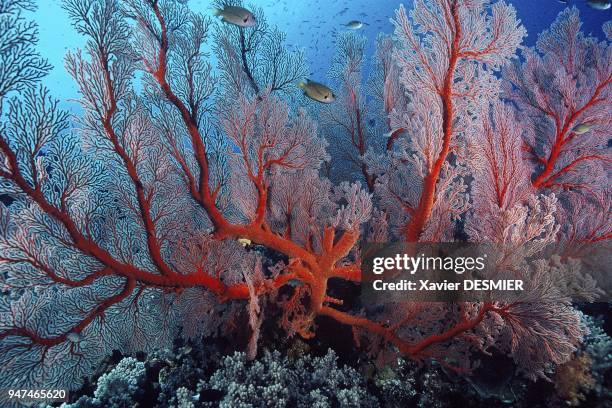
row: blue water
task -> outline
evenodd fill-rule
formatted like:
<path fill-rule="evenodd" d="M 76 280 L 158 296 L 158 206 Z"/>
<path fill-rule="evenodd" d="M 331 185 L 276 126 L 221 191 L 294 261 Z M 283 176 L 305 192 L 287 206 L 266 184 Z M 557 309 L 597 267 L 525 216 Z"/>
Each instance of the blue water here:
<path fill-rule="evenodd" d="M 402 1 L 394 0 L 344 0 L 340 1 L 322 0 L 257 0 L 246 3 L 261 7 L 271 24 L 276 25 L 287 34 L 287 46 L 304 48 L 312 79 L 324 80 L 328 71 L 335 48 L 334 39 L 335 33 L 345 29 L 342 25 L 352 20 L 359 20 L 368 23 L 359 33 L 368 37 L 368 55 L 372 56 L 376 35 L 381 32 L 392 33 L 393 27 L 389 20 L 402 2 L 409 9 L 413 0 Z M 66 52 L 83 46 L 84 40 L 76 34 L 70 23 L 66 12 L 62 9 L 60 0 L 39 0 L 39 8 L 35 13 L 35 18 L 40 27 L 41 37 L 39 47 L 42 53 L 55 67 L 45 82 L 55 96 L 63 101 L 64 108 L 76 109 L 76 103 L 69 101 L 78 98 L 77 88 L 64 69 L 63 60 Z M 517 9 L 518 15 L 527 29 L 529 35 L 525 40 L 525 45 L 531 46 L 535 44 L 538 33 L 547 28 L 561 10 L 567 6 L 556 0 L 509 0 Z M 605 21 L 612 19 L 612 9 L 601 11 L 588 7 L 585 0 L 569 0 L 569 5 L 574 5 L 579 8 L 583 22 L 583 32 L 603 38 L 601 27 Z M 191 0 L 189 4 L 193 10 L 211 15 L 211 0 Z"/>

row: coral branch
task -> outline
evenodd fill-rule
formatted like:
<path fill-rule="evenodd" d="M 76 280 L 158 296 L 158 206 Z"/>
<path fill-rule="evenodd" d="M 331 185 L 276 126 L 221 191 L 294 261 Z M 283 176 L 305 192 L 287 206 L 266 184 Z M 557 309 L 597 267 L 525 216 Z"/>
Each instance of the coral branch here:
<path fill-rule="evenodd" d="M 380 336 L 387 341 L 395 345 L 401 352 L 414 358 L 418 358 L 430 347 L 436 344 L 447 342 L 460 335 L 468 331 L 473 329 L 480 324 L 488 312 L 493 311 L 497 311 L 493 304 L 486 303 L 481 306 L 477 315 L 471 319 L 464 318 L 456 323 L 449 329 L 439 334 L 430 335 L 415 343 L 411 343 L 407 342 L 397 335 L 395 331 L 387 327 L 363 317 L 354 316 L 327 306 L 323 306 L 320 311 L 321 314 L 328 316 L 344 324 L 365 329 Z"/>
<path fill-rule="evenodd" d="M 17 336 L 26 337 L 30 339 L 32 343 L 41 345 L 48 348 L 59 344 L 65 341 L 71 333 L 79 334 L 86 327 L 95 319 L 103 317 L 105 311 L 110 307 L 120 302 L 129 296 L 135 287 L 135 280 L 127 278 L 122 291 L 98 304 L 89 314 L 67 332 L 51 337 L 45 337 L 38 334 L 27 329 L 17 327 L 0 333 L 0 339 L 10 336 Z"/>

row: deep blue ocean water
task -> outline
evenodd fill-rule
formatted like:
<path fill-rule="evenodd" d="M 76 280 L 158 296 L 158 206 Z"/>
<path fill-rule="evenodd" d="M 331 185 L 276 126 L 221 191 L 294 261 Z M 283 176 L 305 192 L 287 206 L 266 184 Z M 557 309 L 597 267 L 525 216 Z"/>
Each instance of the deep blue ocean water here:
<path fill-rule="evenodd" d="M 368 23 L 359 32 L 368 38 L 368 62 L 371 58 L 377 34 L 381 32 L 390 33 L 394 30 L 390 20 L 402 2 L 410 10 L 413 0 L 280 0 L 256 0 L 245 3 L 261 7 L 270 23 L 278 26 L 287 36 L 286 45 L 293 48 L 299 47 L 304 49 L 312 78 L 324 81 L 330 66 L 335 49 L 334 40 L 336 33 L 346 29 L 343 25 L 352 20 L 359 20 Z M 40 27 L 40 39 L 39 48 L 43 55 L 54 65 L 54 69 L 44 82 L 56 97 L 62 100 L 62 106 L 74 110 L 77 104 L 69 101 L 78 98 L 77 88 L 63 67 L 63 60 L 66 52 L 83 46 L 84 41 L 71 26 L 67 14 L 61 7 L 61 0 L 39 0 L 39 7 L 35 14 L 35 18 Z M 525 45 L 531 46 L 535 44 L 538 34 L 553 22 L 558 13 L 567 6 L 556 0 L 508 0 L 516 7 L 518 15 L 528 32 Z M 568 0 L 568 4 L 579 8 L 583 22 L 583 32 L 603 38 L 601 27 L 605 21 L 612 19 L 612 9 L 601 11 L 588 7 L 585 0 Z M 193 10 L 212 16 L 211 0 L 192 0 L 188 3 Z"/>

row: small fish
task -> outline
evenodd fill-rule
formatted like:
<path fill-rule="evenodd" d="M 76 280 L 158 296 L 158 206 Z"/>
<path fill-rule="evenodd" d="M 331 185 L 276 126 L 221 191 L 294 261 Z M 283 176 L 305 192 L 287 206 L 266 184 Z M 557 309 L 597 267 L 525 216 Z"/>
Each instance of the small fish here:
<path fill-rule="evenodd" d="M 348 10 L 348 7 L 345 7 L 345 8 L 338 12 L 336 15 L 337 16 L 345 14 Z"/>
<path fill-rule="evenodd" d="M 587 4 L 592 8 L 599 10 L 609 10 L 612 5 L 611 1 L 609 0 L 587 0 Z"/>
<path fill-rule="evenodd" d="M 324 85 L 317 82 L 306 79 L 306 82 L 302 81 L 298 83 L 298 87 L 304 90 L 304 95 L 316 101 L 323 103 L 331 103 L 335 100 L 335 96 L 330 88 Z"/>
<path fill-rule="evenodd" d="M 579 135 L 581 135 L 587 132 L 591 129 L 591 126 L 587 124 L 583 123 L 582 123 L 573 128 L 573 132 Z"/>
<path fill-rule="evenodd" d="M 252 27 L 256 25 L 256 20 L 254 15 L 248 10 L 244 8 L 236 6 L 231 6 L 225 5 L 223 9 L 214 9 L 215 16 L 222 16 L 222 21 L 242 27 Z"/>
<path fill-rule="evenodd" d="M 252 241 L 247 238 L 238 238 L 238 240 L 237 241 L 242 245 L 246 247 L 246 246 L 251 245 Z"/>
<path fill-rule="evenodd" d="M 361 29 L 364 25 L 368 25 L 368 24 L 361 21 L 355 20 L 348 22 L 345 26 L 350 29 L 356 30 Z"/>

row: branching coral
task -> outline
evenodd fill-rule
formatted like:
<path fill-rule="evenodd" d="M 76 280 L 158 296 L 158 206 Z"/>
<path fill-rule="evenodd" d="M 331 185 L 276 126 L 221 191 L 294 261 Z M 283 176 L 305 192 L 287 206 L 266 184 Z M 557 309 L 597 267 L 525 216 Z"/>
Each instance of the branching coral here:
<path fill-rule="evenodd" d="M 245 28 L 229 25 L 222 26 L 215 34 L 215 43 L 214 48 L 220 63 L 221 77 L 227 92 L 237 96 L 241 94 L 246 95 L 258 95 L 263 92 L 291 94 L 296 89 L 295 84 L 307 76 L 307 69 L 304 63 L 304 56 L 303 51 L 299 50 L 291 52 L 284 46 L 285 34 L 275 27 L 269 25 L 261 9 L 257 7 L 255 14 L 257 25 L 252 28 Z M 241 0 L 224 1 L 214 3 L 222 9 L 225 5 L 244 6 Z"/>
<path fill-rule="evenodd" d="M 449 200 L 459 200 L 463 188 L 461 163 L 450 159 L 471 138 L 483 116 L 479 115 L 482 104 L 496 98 L 498 83 L 492 73 L 504 65 L 513 56 L 526 32 L 517 21 L 514 8 L 501 2 L 491 5 L 491 15 L 486 10 L 484 1 L 438 1 L 428 3 L 417 0 L 410 19 L 402 6 L 396 14 L 396 36 L 400 44 L 394 53 L 401 71 L 400 82 L 411 98 L 409 108 L 392 113 L 392 138 L 401 133 L 403 140 L 391 158 L 381 182 L 380 193 L 406 241 L 415 242 L 422 238 L 433 241 L 445 239 L 444 231 L 435 224 L 457 216 L 465 209 L 460 205 L 446 205 Z"/>
<path fill-rule="evenodd" d="M 595 38 L 584 35 L 581 30 L 581 23 L 577 8 L 571 8 L 562 12 L 552 26 L 539 36 L 536 49 L 526 49 L 524 63 L 517 61 L 504 70 L 504 88 L 506 96 L 516 103 L 522 119 L 528 126 L 523 148 L 532 163 L 534 188 L 572 190 L 578 189 L 597 190 L 607 184 L 603 179 L 609 168 L 610 160 L 607 148 L 611 127 L 609 112 L 611 107 L 612 69 L 609 63 L 612 51 L 608 41 L 600 42 Z"/>
<path fill-rule="evenodd" d="M 67 408 L 73 407 L 126 407 L 131 406 L 134 400 L 141 391 L 143 383 L 145 379 L 145 364 L 131 357 L 126 357 L 120 361 L 118 365 L 109 372 L 104 374 L 98 379 L 96 391 L 93 398 L 85 396 L 76 401 L 75 404 L 68 404 L 62 405 Z"/>
<path fill-rule="evenodd" d="M 329 139 L 337 140 L 339 144 L 330 146 L 332 153 L 332 178 L 340 178 L 344 175 L 352 176 L 356 169 L 360 174 L 359 179 L 363 180 L 367 186 L 369 191 L 373 191 L 375 179 L 365 160 L 366 152 L 378 145 L 372 126 L 368 125 L 368 119 L 372 117 L 369 112 L 362 77 L 364 67 L 366 39 L 353 33 L 346 33 L 339 36 L 337 40 L 337 52 L 332 63 L 331 76 L 334 84 L 337 88 L 338 97 L 334 104 L 324 107 L 321 111 L 323 118 L 323 131 L 327 134 Z"/>
<path fill-rule="evenodd" d="M 219 403 L 220 407 L 253 406 L 283 407 L 292 405 L 299 406 L 319 406 L 323 407 L 334 406 L 344 407 L 361 406 L 378 406 L 377 401 L 367 393 L 361 376 L 351 367 L 339 366 L 334 352 L 330 349 L 324 357 L 303 357 L 291 362 L 277 352 L 266 352 L 260 360 L 249 363 L 242 352 L 225 358 L 220 368 L 206 381 L 197 386 L 202 390 L 211 389 L 221 391 L 223 395 Z"/>

